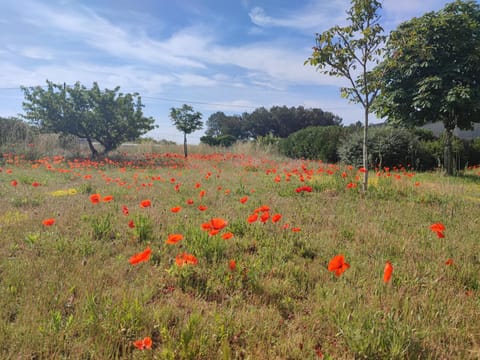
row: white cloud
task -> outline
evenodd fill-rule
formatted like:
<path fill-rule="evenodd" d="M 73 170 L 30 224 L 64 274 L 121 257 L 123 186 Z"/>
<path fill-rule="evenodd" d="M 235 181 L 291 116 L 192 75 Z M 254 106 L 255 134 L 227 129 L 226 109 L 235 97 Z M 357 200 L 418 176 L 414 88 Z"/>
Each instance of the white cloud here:
<path fill-rule="evenodd" d="M 293 12 L 289 11 L 288 15 L 275 17 L 269 14 L 261 7 L 253 7 L 249 13 L 251 21 L 256 25 L 262 27 L 284 27 L 305 30 L 312 30 L 320 32 L 338 24 L 344 23 L 346 17 L 345 12 L 350 6 L 349 0 L 332 0 L 330 1 L 316 0 Z"/>
<path fill-rule="evenodd" d="M 55 57 L 54 56 L 52 51 L 46 48 L 38 47 L 24 47 L 26 48 L 20 49 L 19 54 L 26 57 L 37 60 L 51 60 Z"/>

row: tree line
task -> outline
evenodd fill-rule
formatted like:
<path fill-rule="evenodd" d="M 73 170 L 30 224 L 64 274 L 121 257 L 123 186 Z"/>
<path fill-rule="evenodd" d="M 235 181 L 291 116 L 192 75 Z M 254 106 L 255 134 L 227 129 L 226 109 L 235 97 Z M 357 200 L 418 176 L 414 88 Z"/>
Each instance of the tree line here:
<path fill-rule="evenodd" d="M 319 126 L 340 125 L 342 121 L 340 117 L 330 112 L 326 112 L 317 108 L 305 108 L 302 106 L 295 107 L 279 106 L 273 106 L 268 110 L 264 107 L 257 108 L 253 112 L 240 115 L 227 115 L 223 112 L 217 112 L 211 115 L 206 122 L 206 128 L 205 135 L 200 140 L 204 143 L 211 145 L 220 145 L 227 146 L 238 140 L 247 140 L 270 135 L 275 137 L 286 138 L 291 134 L 301 129 L 311 126 Z"/>

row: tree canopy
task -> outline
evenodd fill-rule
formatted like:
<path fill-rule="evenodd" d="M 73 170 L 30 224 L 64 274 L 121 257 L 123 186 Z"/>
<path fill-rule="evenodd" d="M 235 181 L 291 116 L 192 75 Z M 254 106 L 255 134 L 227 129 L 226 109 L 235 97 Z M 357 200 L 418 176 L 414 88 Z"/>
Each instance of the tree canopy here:
<path fill-rule="evenodd" d="M 341 95 L 355 103 L 360 103 L 364 109 L 363 167 L 368 169 L 367 139 L 369 116 L 371 105 L 378 93 L 379 85 L 375 80 L 374 75 L 369 69 L 370 64 L 378 63 L 385 37 L 379 22 L 380 18 L 379 11 L 382 7 L 380 1 L 374 0 L 351 0 L 351 7 L 347 12 L 349 23 L 346 27 L 337 26 L 316 35 L 316 44 L 313 48 L 312 54 L 304 63 L 314 66 L 323 73 L 331 76 L 342 77 L 348 80 L 349 86 L 341 88 Z M 364 172 L 363 191 L 367 191 L 368 179 L 368 171 Z"/>
<path fill-rule="evenodd" d="M 386 55 L 384 61 L 375 69 L 381 80 L 381 92 L 374 106 L 377 114 L 382 117 L 387 117 L 387 122 L 413 126 L 419 126 L 429 122 L 443 121 L 446 133 L 445 168 L 450 175 L 453 171 L 453 164 L 451 154 L 451 141 L 453 130 L 457 127 L 461 129 L 471 129 L 474 122 L 480 122 L 480 5 L 474 1 L 456 1 L 448 4 L 439 12 L 430 12 L 422 16 L 403 23 L 391 34 L 386 47 Z"/>
<path fill-rule="evenodd" d="M 296 107 L 278 106 L 274 106 L 269 109 L 262 107 L 256 109 L 251 113 L 244 113 L 241 115 L 227 115 L 222 112 L 217 112 L 211 115 L 206 122 L 207 128 L 205 133 L 209 140 L 213 138 L 229 135 L 238 140 L 250 139 L 270 135 L 282 138 L 286 138 L 291 134 L 301 129 L 311 126 L 322 126 L 341 125 L 342 119 L 333 113 L 327 112 L 317 108 L 307 109 L 302 106 Z"/>
<path fill-rule="evenodd" d="M 98 156 L 98 151 L 93 144 L 94 140 L 103 146 L 103 152 L 106 153 L 117 148 L 122 142 L 135 140 L 155 127 L 153 118 L 143 116 L 141 97 L 137 93 L 131 94 L 124 94 L 119 92 L 119 86 L 112 90 L 106 89 L 102 91 L 95 82 L 90 90 L 78 82 L 73 86 L 68 86 L 64 84 L 56 84 L 47 80 L 46 90 L 42 87 L 22 87 L 25 99 L 23 103 L 23 108 L 26 113 L 22 116 L 33 124 L 38 126 L 42 130 L 71 135 L 86 139 L 93 157 Z"/>
<path fill-rule="evenodd" d="M 180 108 L 170 108 L 170 117 L 173 123 L 178 130 L 184 133 L 184 154 L 186 158 L 188 156 L 187 145 L 187 135 L 195 131 L 199 130 L 203 128 L 203 122 L 201 121 L 202 115 L 200 112 L 195 112 L 192 106 L 185 104 Z"/>

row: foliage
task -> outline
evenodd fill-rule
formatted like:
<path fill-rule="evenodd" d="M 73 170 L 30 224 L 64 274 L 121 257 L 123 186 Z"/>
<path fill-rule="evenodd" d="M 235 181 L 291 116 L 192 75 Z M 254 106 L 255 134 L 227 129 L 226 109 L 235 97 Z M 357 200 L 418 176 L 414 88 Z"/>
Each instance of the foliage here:
<path fill-rule="evenodd" d="M 328 126 L 326 127 L 309 127 L 298 131 L 292 134 L 286 139 L 282 140 L 279 147 L 282 154 L 292 158 L 319 159 L 325 162 L 334 163 L 338 162 L 337 149 L 345 134 L 345 129 L 338 126 Z"/>
<path fill-rule="evenodd" d="M 382 28 L 379 23 L 380 18 L 379 11 L 382 7 L 381 2 L 374 0 L 351 0 L 352 7 L 347 12 L 350 24 L 344 27 L 336 26 L 316 36 L 316 44 L 311 55 L 305 63 L 314 66 L 323 73 L 332 76 L 347 78 L 350 86 L 341 88 L 342 96 L 355 103 L 360 103 L 364 109 L 364 131 L 362 149 L 363 168 L 368 168 L 368 156 L 367 143 L 370 107 L 379 92 L 379 85 L 374 72 L 369 71 L 368 66 L 373 63 L 378 64 L 385 38 Z M 364 172 L 363 191 L 367 191 L 368 181 L 368 172 Z M 357 69 L 361 71 L 357 76 Z"/>
<path fill-rule="evenodd" d="M 385 126 L 383 127 L 375 127 L 370 130 L 368 137 L 368 145 L 370 150 L 369 159 L 370 165 L 377 168 L 390 167 L 409 164 L 411 165 L 422 166 L 416 157 L 418 147 L 418 141 L 410 130 Z M 362 159 L 361 145 L 363 140 L 362 134 L 355 132 L 345 139 L 345 140 L 339 148 L 339 155 L 342 162 L 356 166 L 360 166 Z"/>
<path fill-rule="evenodd" d="M 447 153 L 445 167 L 448 174 L 453 172 L 451 139 L 453 130 L 457 127 L 461 129 L 471 129 L 472 123 L 480 121 L 480 74 L 477 70 L 480 66 L 480 5 L 474 1 L 457 1 L 448 4 L 439 12 L 430 12 L 422 16 L 403 23 L 391 34 L 387 43 L 385 60 L 375 70 L 381 79 L 381 94 L 377 99 L 375 110 L 380 117 L 388 117 L 389 123 L 400 123 L 412 126 L 420 126 L 427 122 L 442 121 L 447 135 L 445 144 Z"/>
<path fill-rule="evenodd" d="M 199 130 L 203 128 L 203 122 L 201 121 L 202 115 L 200 112 L 195 112 L 190 105 L 185 104 L 180 108 L 170 108 L 170 117 L 173 123 L 178 130 L 184 133 L 184 156 L 187 157 L 188 156 L 187 145 L 187 135 L 195 131 Z"/>
<path fill-rule="evenodd" d="M 237 115 L 227 116 L 222 112 L 218 112 L 211 115 L 207 121 L 207 125 L 206 136 L 212 136 L 229 135 L 233 136 L 238 140 L 243 140 L 267 136 L 270 134 L 275 137 L 284 138 L 301 129 L 311 126 L 321 126 L 340 125 L 342 120 L 336 115 L 317 108 L 313 108 L 306 109 L 302 106 L 297 107 L 275 106 L 269 109 L 263 107 L 255 109 L 252 113 L 245 113 L 241 116 Z"/>
<path fill-rule="evenodd" d="M 203 143 L 212 146 L 230 147 L 231 146 L 236 142 L 236 138 L 232 135 L 222 135 L 216 136 L 206 135 L 201 137 L 200 140 Z"/>
<path fill-rule="evenodd" d="M 103 152 L 107 153 L 115 149 L 122 143 L 126 141 L 134 140 L 154 128 L 154 118 L 143 117 L 141 97 L 136 93 L 132 94 L 125 94 L 119 93 L 119 86 L 112 90 L 106 89 L 103 92 L 95 82 L 90 90 L 78 82 L 73 87 L 62 84 L 56 84 L 47 80 L 46 90 L 42 86 L 32 87 L 22 87 L 25 98 L 23 105 L 26 114 L 22 116 L 35 125 L 39 126 L 41 130 L 73 135 L 86 140 L 88 144 L 93 157 L 98 156 L 98 151 L 93 144 L 94 140 L 103 146 Z"/>

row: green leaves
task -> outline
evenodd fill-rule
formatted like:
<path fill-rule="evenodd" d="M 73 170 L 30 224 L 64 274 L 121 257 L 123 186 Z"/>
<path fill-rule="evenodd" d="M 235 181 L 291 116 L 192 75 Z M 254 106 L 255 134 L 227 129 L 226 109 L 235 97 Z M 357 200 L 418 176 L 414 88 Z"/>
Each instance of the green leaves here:
<path fill-rule="evenodd" d="M 92 143 L 93 139 L 103 146 L 105 153 L 113 150 L 125 141 L 132 141 L 154 128 L 154 119 L 143 116 L 141 99 L 138 94 L 125 94 L 119 93 L 119 86 L 112 90 L 106 89 L 102 91 L 95 82 L 90 90 L 78 82 L 73 86 L 68 86 L 64 84 L 56 84 L 47 80 L 46 90 L 41 86 L 27 88 L 22 86 L 25 98 L 23 106 L 26 113 L 23 117 L 44 130 L 73 135 L 87 140 L 93 155 L 97 152 Z"/>
<path fill-rule="evenodd" d="M 179 131 L 189 134 L 197 130 L 203 129 L 203 122 L 201 121 L 202 115 L 200 112 L 194 112 L 193 108 L 189 105 L 185 104 L 180 108 L 170 108 L 170 117 L 173 123 Z"/>

